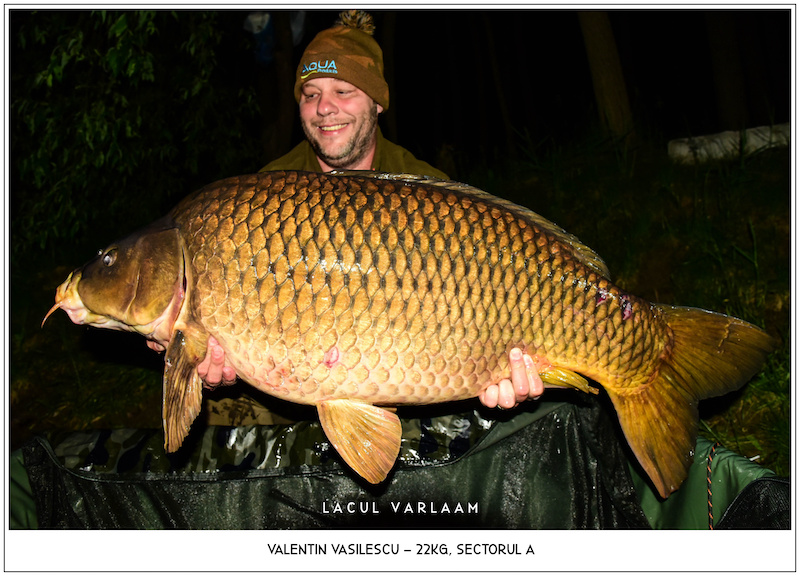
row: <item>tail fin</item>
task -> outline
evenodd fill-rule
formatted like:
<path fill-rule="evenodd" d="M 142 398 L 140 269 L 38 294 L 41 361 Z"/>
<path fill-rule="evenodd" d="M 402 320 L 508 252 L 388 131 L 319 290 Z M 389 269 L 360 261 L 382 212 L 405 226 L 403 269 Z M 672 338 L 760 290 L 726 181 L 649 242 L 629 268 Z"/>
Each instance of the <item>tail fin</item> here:
<path fill-rule="evenodd" d="M 720 395 L 739 389 L 759 370 L 774 345 L 771 337 L 759 328 L 736 318 L 699 309 L 658 305 L 672 333 L 672 341 L 665 350 L 660 364 L 648 381 L 637 388 L 608 390 L 626 437 L 634 453 L 660 494 L 664 498 L 677 489 L 685 478 L 693 458 L 699 418 L 697 405 L 701 399 Z"/>

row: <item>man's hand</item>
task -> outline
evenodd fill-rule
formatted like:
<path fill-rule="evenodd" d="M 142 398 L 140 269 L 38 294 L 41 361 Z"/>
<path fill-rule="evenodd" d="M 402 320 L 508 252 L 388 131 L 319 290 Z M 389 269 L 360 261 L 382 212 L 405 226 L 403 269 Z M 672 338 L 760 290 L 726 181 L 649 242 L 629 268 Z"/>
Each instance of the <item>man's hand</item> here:
<path fill-rule="evenodd" d="M 511 378 L 502 380 L 497 384 L 491 385 L 479 394 L 478 399 L 488 408 L 498 407 L 506 409 L 512 408 L 528 399 L 538 399 L 544 391 L 544 385 L 535 368 L 531 357 L 517 348 L 513 348 L 509 354 L 509 358 L 511 370 Z"/>
<path fill-rule="evenodd" d="M 209 336 L 208 345 L 205 358 L 196 366 L 197 373 L 203 381 L 203 385 L 204 389 L 212 390 L 220 386 L 226 386 L 234 384 L 236 380 L 236 372 L 233 367 L 225 363 L 225 352 L 218 342 L 213 336 Z"/>

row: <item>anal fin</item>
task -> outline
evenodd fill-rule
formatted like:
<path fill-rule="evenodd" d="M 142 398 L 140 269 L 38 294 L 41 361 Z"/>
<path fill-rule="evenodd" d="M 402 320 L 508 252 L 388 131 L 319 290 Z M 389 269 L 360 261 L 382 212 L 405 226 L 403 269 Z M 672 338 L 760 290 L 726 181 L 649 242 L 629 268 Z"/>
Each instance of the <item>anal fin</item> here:
<path fill-rule="evenodd" d="M 328 439 L 347 464 L 370 483 L 377 484 L 384 480 L 393 467 L 399 453 L 402 433 L 402 426 L 398 417 L 388 410 L 359 401 L 347 399 L 335 399 L 319 402 L 317 406 L 322 427 Z"/>
<path fill-rule="evenodd" d="M 163 393 L 162 418 L 165 436 L 165 448 L 168 453 L 177 451 L 180 447 L 188 433 L 191 425 L 199 413 L 202 400 L 202 381 L 195 369 L 198 356 L 189 352 L 187 348 L 191 347 L 181 330 L 176 330 L 173 334 L 165 355 L 165 369 L 163 379 Z"/>

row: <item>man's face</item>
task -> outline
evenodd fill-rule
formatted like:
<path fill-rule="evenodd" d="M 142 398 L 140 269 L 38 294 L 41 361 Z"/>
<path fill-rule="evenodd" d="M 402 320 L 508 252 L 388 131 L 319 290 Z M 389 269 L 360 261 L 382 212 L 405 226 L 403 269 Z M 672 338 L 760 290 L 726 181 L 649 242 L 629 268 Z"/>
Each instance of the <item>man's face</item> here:
<path fill-rule="evenodd" d="M 377 130 L 377 117 L 384 110 L 360 89 L 349 83 L 339 79 L 326 77 L 310 80 L 302 86 L 299 106 L 301 122 L 307 138 L 322 164 L 322 168 L 357 169 L 369 169 L 374 152 Z"/>

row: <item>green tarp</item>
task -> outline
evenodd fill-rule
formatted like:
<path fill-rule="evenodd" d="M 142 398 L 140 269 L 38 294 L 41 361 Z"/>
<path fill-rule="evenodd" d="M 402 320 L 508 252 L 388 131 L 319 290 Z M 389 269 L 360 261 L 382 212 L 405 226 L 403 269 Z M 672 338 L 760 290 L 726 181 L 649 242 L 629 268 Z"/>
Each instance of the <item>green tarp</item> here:
<path fill-rule="evenodd" d="M 690 477 L 666 502 L 657 497 L 639 471 L 604 403 L 582 396 L 576 402 L 540 402 L 500 423 L 486 420 L 476 410 L 448 416 L 403 418 L 404 436 L 398 464 L 385 483 L 372 487 L 346 468 L 329 445 L 317 421 L 272 426 L 196 427 L 179 453 L 167 455 L 162 448 L 163 436 L 159 430 L 122 430 L 63 433 L 39 437 L 12 455 L 11 528 L 94 528 L 283 529 L 287 528 L 424 527 L 570 529 L 603 528 L 663 528 L 708 529 L 708 457 L 712 444 L 700 439 Z M 715 447 L 711 468 L 713 506 L 721 515 L 743 488 L 758 478 L 774 476 L 771 472 L 721 447 Z"/>

